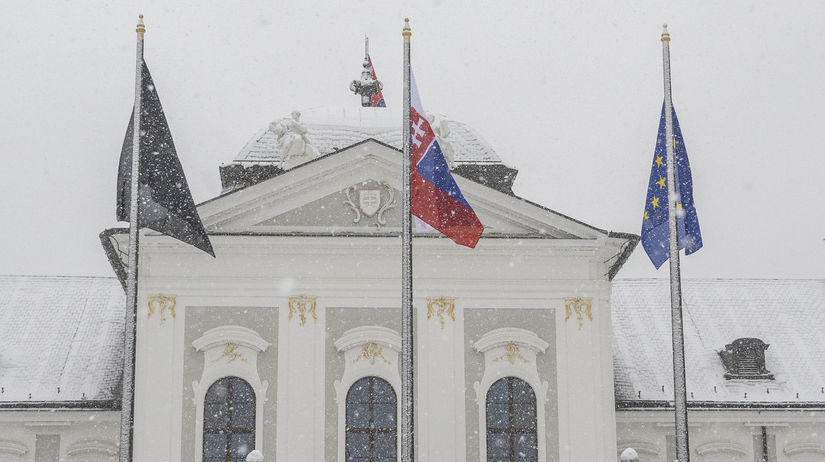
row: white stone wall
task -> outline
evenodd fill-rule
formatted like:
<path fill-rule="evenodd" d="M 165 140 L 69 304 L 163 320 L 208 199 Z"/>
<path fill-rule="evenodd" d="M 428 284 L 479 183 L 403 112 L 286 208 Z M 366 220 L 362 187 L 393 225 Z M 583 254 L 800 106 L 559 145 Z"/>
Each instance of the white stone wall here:
<path fill-rule="evenodd" d="M 754 443 L 754 436 L 761 438 L 762 426 L 766 427 L 770 445 L 769 450 L 777 456 L 769 462 L 804 462 L 825 461 L 825 410 L 740 410 L 698 410 L 689 412 L 690 446 L 692 462 L 719 462 L 724 461 L 761 462 L 761 445 Z M 639 454 L 641 462 L 668 462 L 668 437 L 672 438 L 674 431 L 674 411 L 656 410 L 624 410 L 616 412 L 617 430 L 617 453 L 628 447 L 633 447 Z"/>
<path fill-rule="evenodd" d="M 182 394 L 183 351 L 194 347 L 183 342 L 187 306 L 216 307 L 226 306 L 277 307 L 279 314 L 278 338 L 262 338 L 278 352 L 277 395 L 264 397 L 277 402 L 277 448 L 260 448 L 281 460 L 322 460 L 325 454 L 324 437 L 333 403 L 324 403 L 324 381 L 339 379 L 324 376 L 324 361 L 342 359 L 323 357 L 325 312 L 328 307 L 391 307 L 399 305 L 399 249 L 396 238 L 382 238 L 216 237 L 212 241 L 221 257 L 214 260 L 163 237 L 147 236 L 143 242 L 138 320 L 135 455 L 138 461 L 180 461 L 181 431 L 196 433 L 196 428 L 181 430 L 181 404 L 195 397 Z M 615 453 L 609 284 L 605 279 L 605 243 L 595 240 L 559 241 L 535 239 L 486 241 L 476 250 L 465 249 L 443 239 L 418 239 L 415 257 L 415 293 L 419 327 L 418 440 L 420 460 L 465 459 L 466 437 L 464 392 L 469 385 L 464 380 L 463 357 L 471 339 L 463 339 L 462 314 L 467 308 L 550 309 L 555 313 L 555 346 L 558 382 L 549 385 L 558 391 L 558 402 L 547 403 L 558 408 L 553 437 L 558 453 L 548 454 L 546 460 L 576 461 L 611 461 Z M 442 330 L 440 322 L 426 317 L 426 298 L 443 296 L 456 300 L 456 321 L 449 319 Z M 316 298 L 315 318 L 308 315 L 305 326 L 289 316 L 289 298 L 303 294 Z M 176 298 L 175 317 L 169 311 L 162 320 L 158 308 L 149 316 L 148 299 L 162 294 Z M 578 298 L 589 305 L 572 308 L 568 317 L 566 301 Z"/>
<path fill-rule="evenodd" d="M 117 460 L 117 450 L 120 422 L 120 413 L 115 411 L 69 410 L 52 411 L 47 410 L 2 410 L 0 414 L 0 462 L 34 462 L 37 435 L 59 435 L 59 457 L 61 462 L 104 462 Z"/>

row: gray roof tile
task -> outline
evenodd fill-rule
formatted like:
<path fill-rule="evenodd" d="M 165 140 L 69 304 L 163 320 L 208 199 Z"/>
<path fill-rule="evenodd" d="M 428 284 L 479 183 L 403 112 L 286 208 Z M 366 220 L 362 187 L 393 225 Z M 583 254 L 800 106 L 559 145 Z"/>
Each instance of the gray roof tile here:
<path fill-rule="evenodd" d="M 401 116 L 387 108 L 372 108 L 354 107 L 340 108 L 328 107 L 302 111 L 301 120 L 307 128 L 307 137 L 321 155 L 331 153 L 370 138 L 392 146 L 398 149 L 402 148 Z M 448 119 L 450 133 L 447 138 L 455 153 L 455 165 L 501 163 L 503 162 L 489 144 L 473 129 L 464 123 Z M 253 136 L 235 158 L 234 162 L 280 162 L 281 156 L 277 146 L 275 134 L 267 128 L 260 131 Z"/>
<path fill-rule="evenodd" d="M 108 400 L 119 399 L 122 363 L 124 312 L 124 293 L 116 278 L 45 276 L 0 276 L 0 379 L 0 402 Z"/>
<path fill-rule="evenodd" d="M 682 282 L 684 305 L 683 309 L 688 401 L 719 403 L 825 403 L 825 360 L 825 285 L 824 280 L 686 280 Z M 670 296 L 668 280 L 617 279 L 613 281 L 612 304 L 614 338 L 614 369 L 616 400 L 625 402 L 673 401 Z M 718 352 L 736 338 L 758 337 L 770 345 L 765 353 L 767 369 L 775 375 L 775 380 L 726 380 Z"/>

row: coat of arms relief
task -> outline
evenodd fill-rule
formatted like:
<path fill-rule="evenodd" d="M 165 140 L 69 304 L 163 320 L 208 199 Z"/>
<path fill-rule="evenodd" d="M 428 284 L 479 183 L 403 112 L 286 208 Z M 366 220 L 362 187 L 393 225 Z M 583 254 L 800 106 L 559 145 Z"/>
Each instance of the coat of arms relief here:
<path fill-rule="evenodd" d="M 349 186 L 344 192 L 346 199 L 343 204 L 349 207 L 354 216 L 353 223 L 359 223 L 363 220 L 369 224 L 378 228 L 387 225 L 386 213 L 396 206 L 393 187 L 387 181 L 380 181 L 368 180 L 356 185 Z"/>

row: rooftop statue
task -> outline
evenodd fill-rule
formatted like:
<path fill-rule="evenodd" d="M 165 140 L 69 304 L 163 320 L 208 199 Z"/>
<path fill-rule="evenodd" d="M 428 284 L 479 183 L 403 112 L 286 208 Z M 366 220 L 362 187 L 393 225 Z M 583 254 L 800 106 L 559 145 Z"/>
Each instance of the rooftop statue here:
<path fill-rule="evenodd" d="M 281 168 L 287 170 L 313 159 L 319 156 L 319 152 L 311 143 L 307 136 L 307 130 L 304 124 L 300 120 L 301 115 L 299 111 L 293 111 L 289 117 L 271 123 L 269 129 L 277 136 L 277 147 L 281 156 Z"/>
<path fill-rule="evenodd" d="M 454 168 L 454 150 L 447 139 L 450 134 L 450 130 L 447 118 L 441 115 L 432 113 L 428 113 L 427 118 L 434 133 L 447 163 L 450 168 Z"/>

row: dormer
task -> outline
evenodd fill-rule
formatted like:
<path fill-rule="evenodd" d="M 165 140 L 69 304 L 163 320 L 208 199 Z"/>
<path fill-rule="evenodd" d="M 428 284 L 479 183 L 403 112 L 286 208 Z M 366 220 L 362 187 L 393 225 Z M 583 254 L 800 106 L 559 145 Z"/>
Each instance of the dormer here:
<path fill-rule="evenodd" d="M 775 376 L 766 369 L 765 352 L 770 345 L 757 338 L 740 338 L 725 346 L 725 350 L 718 352 L 725 368 L 724 378 L 729 380 L 734 379 L 773 380 Z"/>

